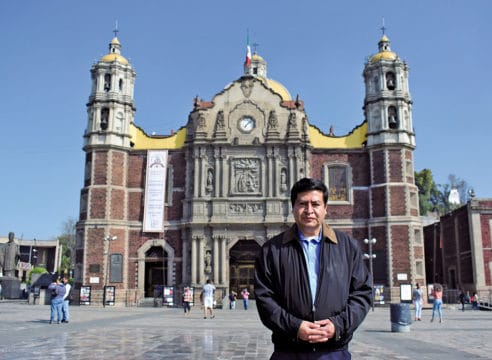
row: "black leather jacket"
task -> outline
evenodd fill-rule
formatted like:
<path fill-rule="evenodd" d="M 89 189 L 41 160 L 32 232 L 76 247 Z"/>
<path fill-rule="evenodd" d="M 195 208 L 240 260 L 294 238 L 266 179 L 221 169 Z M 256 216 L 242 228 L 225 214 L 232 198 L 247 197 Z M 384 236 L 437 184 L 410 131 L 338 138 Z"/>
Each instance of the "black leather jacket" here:
<path fill-rule="evenodd" d="M 369 310 L 372 293 L 370 277 L 358 243 L 343 232 L 336 231 L 325 224 L 323 228 L 323 238 L 320 259 L 320 270 L 316 298 L 313 305 L 303 248 L 299 241 L 297 226 L 293 225 L 290 229 L 276 236 L 264 244 L 255 264 L 255 292 L 257 308 L 263 324 L 272 331 L 272 339 L 276 351 L 302 352 L 327 351 L 346 349 L 353 333 L 363 320 Z M 297 332 L 302 320 L 312 321 L 330 319 L 335 326 L 335 336 L 326 343 L 318 344 L 310 344 L 297 338 Z"/>

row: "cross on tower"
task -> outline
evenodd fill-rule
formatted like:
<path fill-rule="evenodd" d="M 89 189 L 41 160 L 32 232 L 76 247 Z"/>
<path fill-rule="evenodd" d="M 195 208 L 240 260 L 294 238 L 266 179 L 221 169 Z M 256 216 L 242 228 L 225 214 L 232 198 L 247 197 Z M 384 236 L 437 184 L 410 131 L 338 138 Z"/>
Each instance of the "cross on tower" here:
<path fill-rule="evenodd" d="M 259 47 L 259 44 L 255 42 L 256 43 L 251 44 L 253 45 L 253 53 L 256 54 L 257 52 L 257 47 Z"/>
<path fill-rule="evenodd" d="M 385 35 L 385 30 L 386 30 L 384 18 L 382 18 L 382 27 L 380 28 L 382 31 L 382 35 Z"/>
<path fill-rule="evenodd" d="M 119 33 L 118 26 L 118 22 L 119 21 L 115 20 L 115 29 L 113 30 L 115 38 L 116 36 L 117 38 L 118 31 Z"/>

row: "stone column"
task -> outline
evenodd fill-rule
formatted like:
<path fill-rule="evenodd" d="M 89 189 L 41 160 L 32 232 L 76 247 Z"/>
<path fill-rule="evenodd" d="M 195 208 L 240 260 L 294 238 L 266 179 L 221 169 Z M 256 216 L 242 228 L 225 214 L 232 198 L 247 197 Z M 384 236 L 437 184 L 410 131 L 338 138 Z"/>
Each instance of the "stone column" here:
<path fill-rule="evenodd" d="M 214 236 L 213 239 L 213 269 L 214 283 L 218 284 L 219 282 L 219 243 L 220 239 L 218 236 Z"/>
<path fill-rule="evenodd" d="M 198 251 L 199 271 L 199 280 L 202 285 L 205 281 L 204 274 L 205 276 L 205 264 L 204 259 L 205 253 L 205 249 L 204 245 L 205 245 L 203 237 L 199 236 L 201 237 L 198 237 Z"/>
<path fill-rule="evenodd" d="M 191 283 L 194 285 L 198 284 L 197 283 L 197 240 L 199 240 L 195 237 L 192 237 L 191 240 Z"/>
<path fill-rule="evenodd" d="M 220 244 L 220 253 L 221 273 L 221 277 L 220 279 L 221 283 L 227 287 L 230 285 L 226 282 L 227 278 L 227 271 L 227 265 L 228 265 L 227 261 L 227 257 L 226 248 L 227 238 L 222 236 Z"/>

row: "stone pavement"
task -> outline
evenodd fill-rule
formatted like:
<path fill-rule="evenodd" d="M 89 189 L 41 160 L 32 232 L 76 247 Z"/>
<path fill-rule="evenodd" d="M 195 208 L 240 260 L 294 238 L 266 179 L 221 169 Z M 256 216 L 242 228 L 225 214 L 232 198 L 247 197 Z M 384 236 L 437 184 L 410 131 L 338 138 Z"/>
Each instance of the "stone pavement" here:
<path fill-rule="evenodd" d="M 80 306 L 72 306 L 70 324 L 48 324 L 50 309 L 45 305 L 29 305 L 25 303 L 0 302 L 0 359 L 210 359 L 268 359 L 273 349 L 270 340 L 270 333 L 260 322 L 253 302 L 250 310 L 216 310 L 216 319 L 203 319 L 203 314 L 198 306 L 193 308 L 190 316 L 184 316 L 180 308 L 127 308 Z M 366 319 L 355 335 L 350 347 L 354 359 L 488 359 L 492 358 L 492 312 L 480 311 L 460 311 L 453 307 L 444 309 L 444 323 L 430 322 L 431 310 L 424 310 L 423 321 L 412 324 L 410 332 L 391 332 L 390 314 L 389 307 L 382 307 L 369 312 Z"/>

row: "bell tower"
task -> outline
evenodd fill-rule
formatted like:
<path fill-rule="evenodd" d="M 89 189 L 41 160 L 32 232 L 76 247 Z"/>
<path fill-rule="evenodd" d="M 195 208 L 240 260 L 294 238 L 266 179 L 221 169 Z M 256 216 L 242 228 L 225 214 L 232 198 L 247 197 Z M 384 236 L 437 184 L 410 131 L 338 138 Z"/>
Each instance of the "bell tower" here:
<path fill-rule="evenodd" d="M 121 45 L 116 35 L 109 44 L 109 53 L 105 55 L 91 67 L 92 88 L 87 106 L 88 122 L 84 137 L 84 147 L 98 145 L 111 145 L 123 147 L 130 147 L 130 125 L 134 119 L 135 108 L 133 94 L 136 74 L 128 60 L 121 55 Z"/>
<path fill-rule="evenodd" d="M 415 142 L 412 121 L 412 102 L 409 91 L 408 80 L 408 65 L 404 62 L 390 49 L 390 41 L 384 33 L 378 44 L 379 52 L 367 62 L 363 73 L 365 84 L 365 95 L 364 106 L 365 116 L 368 123 L 368 131 L 367 146 L 382 144 L 404 144 L 414 148 Z"/>
<path fill-rule="evenodd" d="M 389 38 L 385 35 L 383 26 L 383 35 L 378 44 L 378 52 L 367 61 L 363 73 L 365 84 L 364 114 L 368 125 L 367 138 L 367 150 L 369 154 L 370 177 L 369 196 L 370 212 L 368 224 L 369 237 L 377 239 L 377 246 L 380 253 L 379 260 L 389 272 L 387 285 L 391 288 L 391 298 L 398 297 L 399 287 L 402 282 L 415 283 L 425 283 L 425 268 L 422 223 L 419 217 L 418 189 L 414 181 L 414 160 L 415 138 L 412 122 L 412 102 L 409 90 L 408 75 L 408 66 L 396 53 L 391 50 Z"/>

